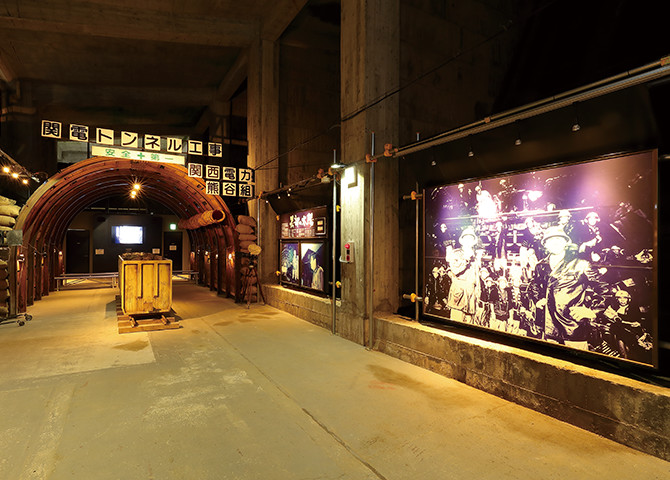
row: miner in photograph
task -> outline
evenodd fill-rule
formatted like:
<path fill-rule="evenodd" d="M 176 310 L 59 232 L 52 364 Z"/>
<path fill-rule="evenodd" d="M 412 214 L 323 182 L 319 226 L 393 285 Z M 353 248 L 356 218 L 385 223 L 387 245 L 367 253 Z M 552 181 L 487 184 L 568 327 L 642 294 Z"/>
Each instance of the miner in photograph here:
<path fill-rule="evenodd" d="M 451 319 L 468 323 L 473 323 L 480 294 L 479 261 L 479 255 L 475 250 L 478 240 L 473 227 L 465 227 L 459 238 L 460 248 L 455 249 L 451 246 L 447 246 L 446 259 L 449 266 L 447 272 L 451 281 L 447 299 L 447 307 L 451 309 Z"/>
<path fill-rule="evenodd" d="M 592 329 L 591 322 L 596 318 L 596 313 L 586 301 L 589 289 L 597 294 L 602 294 L 605 288 L 598 280 L 598 274 L 587 260 L 579 257 L 569 246 L 571 242 L 570 237 L 558 226 L 551 226 L 544 232 L 543 245 L 549 254 L 536 265 L 531 284 L 531 295 L 537 309 L 544 312 L 544 339 L 575 348 L 588 350 L 588 339 Z"/>

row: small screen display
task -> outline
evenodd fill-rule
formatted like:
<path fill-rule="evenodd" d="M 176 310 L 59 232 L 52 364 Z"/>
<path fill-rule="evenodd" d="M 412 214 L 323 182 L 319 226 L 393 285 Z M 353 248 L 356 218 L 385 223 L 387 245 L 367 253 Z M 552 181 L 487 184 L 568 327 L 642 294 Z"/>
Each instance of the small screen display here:
<path fill-rule="evenodd" d="M 114 242 L 118 244 L 143 244 L 143 226 L 119 225 L 121 226 L 114 226 L 112 230 L 112 234 Z"/>

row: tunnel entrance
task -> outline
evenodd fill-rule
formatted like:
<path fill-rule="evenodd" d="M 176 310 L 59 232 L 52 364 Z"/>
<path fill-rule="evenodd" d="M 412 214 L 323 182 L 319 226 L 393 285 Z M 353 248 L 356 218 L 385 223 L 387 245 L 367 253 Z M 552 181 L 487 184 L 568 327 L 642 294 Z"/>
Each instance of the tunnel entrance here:
<path fill-rule="evenodd" d="M 235 253 L 240 249 L 234 232 L 235 222 L 229 208 L 220 196 L 206 194 L 205 182 L 199 178 L 189 177 L 184 166 L 172 164 L 105 157 L 94 157 L 72 165 L 47 180 L 30 198 L 18 217 L 15 229 L 23 231 L 22 246 L 12 247 L 11 258 L 18 266 L 11 283 L 14 288 L 12 309 L 15 313 L 26 311 L 26 307 L 57 288 L 55 277 L 64 269 L 62 247 L 72 220 L 87 207 L 101 200 L 128 194 L 135 182 L 141 184 L 141 195 L 165 206 L 180 219 L 185 220 L 209 211 L 223 211 L 224 217 L 221 222 L 208 225 L 191 225 L 187 231 L 191 247 L 191 269 L 198 271 L 199 277 L 209 288 L 227 296 L 237 296 L 239 292 L 239 277 Z"/>

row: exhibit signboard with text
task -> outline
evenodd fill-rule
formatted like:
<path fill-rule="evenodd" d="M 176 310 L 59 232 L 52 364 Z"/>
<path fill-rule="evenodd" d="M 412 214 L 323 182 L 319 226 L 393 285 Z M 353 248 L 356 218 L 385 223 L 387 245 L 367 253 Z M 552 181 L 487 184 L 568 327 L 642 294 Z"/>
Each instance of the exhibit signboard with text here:
<path fill-rule="evenodd" d="M 463 323 L 490 330 L 649 366 L 656 366 L 658 354 L 657 273 L 657 150 L 613 156 L 589 161 L 428 188 L 424 192 L 425 205 L 424 314 L 442 321 Z"/>
<path fill-rule="evenodd" d="M 280 216 L 280 230 L 279 269 L 280 283 L 287 286 L 297 287 L 305 290 L 326 293 L 330 292 L 330 285 L 328 281 L 329 263 L 329 251 L 328 208 L 324 206 L 284 214 Z"/>

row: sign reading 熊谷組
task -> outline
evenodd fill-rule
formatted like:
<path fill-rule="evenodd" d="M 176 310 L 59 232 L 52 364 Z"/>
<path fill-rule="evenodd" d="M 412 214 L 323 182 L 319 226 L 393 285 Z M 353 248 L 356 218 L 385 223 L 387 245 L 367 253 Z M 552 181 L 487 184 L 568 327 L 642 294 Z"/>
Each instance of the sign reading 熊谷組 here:
<path fill-rule="evenodd" d="M 206 183 L 206 194 L 234 197 L 251 198 L 254 196 L 254 189 L 255 183 L 252 169 L 247 168 L 223 167 L 216 165 L 206 165 L 195 163 L 189 163 L 187 166 L 189 176 L 199 178 L 204 178 Z"/>

